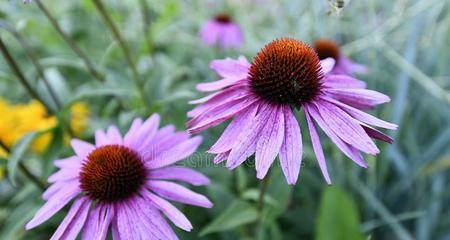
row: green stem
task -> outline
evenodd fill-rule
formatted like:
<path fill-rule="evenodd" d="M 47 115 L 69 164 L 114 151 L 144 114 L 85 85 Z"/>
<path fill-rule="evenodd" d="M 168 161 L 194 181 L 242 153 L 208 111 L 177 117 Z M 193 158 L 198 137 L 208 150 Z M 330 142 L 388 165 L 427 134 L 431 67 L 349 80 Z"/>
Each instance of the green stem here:
<path fill-rule="evenodd" d="M 98 72 L 94 66 L 94 65 L 89 59 L 87 56 L 78 46 L 62 29 L 54 17 L 40 0 L 35 0 L 36 3 L 39 8 L 45 15 L 53 26 L 62 37 L 64 40 L 75 53 L 84 63 L 88 70 L 92 75 L 94 78 L 101 82 L 103 82 L 104 79 L 102 75 Z"/>
<path fill-rule="evenodd" d="M 13 58 L 8 49 L 1 38 L 0 39 L 0 49 L 6 61 L 14 73 L 21 84 L 27 91 L 31 96 L 39 101 L 44 105 L 48 112 L 53 114 L 54 112 L 49 106 L 39 95 L 34 89 L 28 82 L 19 67 L 15 60 Z"/>
<path fill-rule="evenodd" d="M 28 56 L 35 67 L 38 74 L 41 78 L 48 91 L 58 110 L 62 109 L 62 103 L 56 94 L 55 91 L 48 80 L 44 73 L 43 68 L 40 64 L 33 50 L 28 44 L 26 40 L 22 37 L 18 31 L 17 31 L 11 26 L 6 22 L 2 20 L 0 20 L 0 27 L 2 27 L 11 33 L 17 40 L 23 48 Z"/>
<path fill-rule="evenodd" d="M 258 196 L 257 208 L 260 214 L 262 214 L 264 207 L 264 203 L 265 193 L 266 195 L 268 185 L 270 180 L 269 179 L 269 172 L 260 184 L 259 197 Z"/>
<path fill-rule="evenodd" d="M 45 191 L 46 187 L 46 185 L 41 181 L 40 181 L 38 177 L 37 177 L 33 174 L 31 172 L 26 166 L 24 163 L 20 162 L 19 161 L 18 166 L 19 168 L 27 178 L 29 178 L 40 190 Z M 9 148 L 0 138 L 0 147 L 4 149 L 8 154 L 8 155 L 11 153 Z"/>
<path fill-rule="evenodd" d="M 143 82 L 139 75 L 135 64 L 132 58 L 129 50 L 122 36 L 115 25 L 111 18 L 107 12 L 101 0 L 93 0 L 94 4 L 101 15 L 105 23 L 115 39 L 118 43 L 132 72 L 133 78 L 135 82 L 138 91 L 142 99 L 145 106 L 148 107 L 148 104 L 144 93 Z"/>

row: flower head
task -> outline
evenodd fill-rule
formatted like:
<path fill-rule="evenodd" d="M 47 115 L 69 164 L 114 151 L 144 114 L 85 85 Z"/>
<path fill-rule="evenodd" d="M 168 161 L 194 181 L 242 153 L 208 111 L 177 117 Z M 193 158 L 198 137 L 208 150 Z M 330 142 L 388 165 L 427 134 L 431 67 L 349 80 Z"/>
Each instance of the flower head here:
<path fill-rule="evenodd" d="M 335 60 L 335 64 L 333 68 L 330 73 L 338 75 L 338 74 L 349 75 L 353 76 L 356 73 L 367 73 L 368 70 L 366 66 L 356 63 L 344 55 L 342 53 L 337 43 L 331 40 L 327 39 L 319 39 L 314 42 L 314 49 L 317 53 L 321 61 L 322 60 L 327 58 L 331 58 Z"/>
<path fill-rule="evenodd" d="M 217 125 L 229 119 L 233 119 L 220 138 L 208 151 L 216 155 L 214 162 L 218 163 L 226 160 L 226 166 L 232 170 L 254 154 L 258 179 L 263 179 L 278 154 L 282 169 L 289 184 L 295 184 L 300 170 L 302 155 L 302 142 L 300 128 L 294 114 L 294 108 L 302 108 L 305 114 L 314 149 L 322 172 L 327 182 L 331 182 L 328 173 L 324 156 L 313 119 L 340 149 L 346 155 L 360 166 L 368 167 L 360 152 L 376 155 L 379 151 L 370 137 L 390 142 L 391 138 L 368 125 L 391 129 L 395 129 L 396 125 L 381 120 L 359 110 L 361 108 L 370 108 L 389 101 L 389 97 L 377 92 L 364 89 L 364 83 L 349 76 L 329 74 L 335 62 L 331 57 L 321 61 L 312 48 L 303 42 L 288 37 L 268 43 L 256 56 L 251 64 L 243 57 L 236 60 L 228 59 L 212 61 L 210 66 L 224 79 L 215 82 L 198 84 L 197 89 L 206 92 L 215 92 L 210 95 L 191 102 L 199 105 L 187 114 L 192 118 L 188 123 L 189 131 L 195 133 Z"/>
<path fill-rule="evenodd" d="M 243 43 L 243 36 L 240 27 L 232 19 L 229 15 L 222 13 L 217 15 L 212 19 L 205 23 L 202 27 L 199 34 L 204 43 L 211 45 L 218 45 L 222 48 L 235 48 L 240 47 Z"/>
<path fill-rule="evenodd" d="M 201 142 L 200 136 L 191 138 L 190 134 L 183 132 L 175 132 L 175 128 L 171 125 L 158 129 L 159 121 L 159 116 L 155 114 L 143 123 L 141 119 L 134 120 L 129 131 L 122 137 L 117 127 L 111 125 L 106 132 L 98 130 L 95 135 L 95 145 L 76 139 L 71 142 L 75 155 L 64 159 L 55 161 L 55 164 L 60 170 L 49 177 L 48 181 L 52 184 L 43 195 L 43 199 L 47 201 L 26 226 L 27 230 L 33 228 L 49 219 L 66 205 L 73 200 L 73 204 L 65 218 L 52 237 L 52 239 L 75 239 L 81 230 L 83 239 L 105 239 L 111 226 L 113 239 L 178 239 L 161 214 L 162 213 L 177 226 L 187 231 L 192 230 L 192 225 L 182 212 L 172 205 L 168 200 L 204 207 L 212 207 L 212 203 L 205 197 L 171 181 L 178 181 L 198 186 L 209 184 L 209 179 L 200 173 L 185 167 L 171 166 L 175 163 L 191 155 L 197 148 Z"/>

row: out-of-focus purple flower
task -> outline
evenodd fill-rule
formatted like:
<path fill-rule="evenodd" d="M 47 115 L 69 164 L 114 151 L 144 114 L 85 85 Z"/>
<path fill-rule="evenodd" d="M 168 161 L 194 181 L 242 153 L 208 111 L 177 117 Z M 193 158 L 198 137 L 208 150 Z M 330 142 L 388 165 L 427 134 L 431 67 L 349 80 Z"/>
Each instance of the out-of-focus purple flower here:
<path fill-rule="evenodd" d="M 229 48 L 237 48 L 242 46 L 244 40 L 242 32 L 238 24 L 233 21 L 229 15 L 223 14 L 219 14 L 214 17 L 215 18 L 205 23 L 202 27 L 199 34 L 204 43 L 211 45 L 217 45 L 224 49 Z"/>
<path fill-rule="evenodd" d="M 331 40 L 327 39 L 319 39 L 314 42 L 314 48 L 318 55 L 321 60 L 328 58 L 333 58 L 335 61 L 335 65 L 329 74 L 340 74 L 349 75 L 353 76 L 353 75 L 358 73 L 363 74 L 368 72 L 368 68 L 366 66 L 356 63 L 347 57 L 341 52 L 339 47 L 337 43 Z"/>
<path fill-rule="evenodd" d="M 188 116 L 192 118 L 188 123 L 189 131 L 196 133 L 217 125 L 229 119 L 233 119 L 216 143 L 207 151 L 216 155 L 214 163 L 225 161 L 228 168 L 233 169 L 241 164 L 250 156 L 255 154 L 257 178 L 261 179 L 265 177 L 270 167 L 278 154 L 288 184 L 296 184 L 302 160 L 302 140 L 299 125 L 293 110 L 303 108 L 308 125 L 313 147 L 321 170 L 327 183 L 331 183 L 321 145 L 314 120 L 340 149 L 347 156 L 360 166 L 366 168 L 367 164 L 364 160 L 361 152 L 375 155 L 380 152 L 371 138 L 392 142 L 390 137 L 371 127 L 370 125 L 388 129 L 396 129 L 396 125 L 383 121 L 358 109 L 371 107 L 390 101 L 389 97 L 378 92 L 365 89 L 365 83 L 346 75 L 336 75 L 330 74 L 335 62 L 331 57 L 320 61 L 315 51 L 308 45 L 295 39 L 283 38 L 269 43 L 258 53 L 251 64 L 242 56 L 236 59 L 213 60 L 210 65 L 223 79 L 216 81 L 197 85 L 197 90 L 214 93 L 190 103 L 199 105 L 189 112 Z"/>
<path fill-rule="evenodd" d="M 32 2 L 32 0 L 23 0 L 23 3 L 26 4 L 31 4 Z"/>
<path fill-rule="evenodd" d="M 31 229 L 46 221 L 59 211 L 73 199 L 72 205 L 68 213 L 53 235 L 51 239 L 75 239 L 81 230 L 83 239 L 92 239 L 101 240 L 106 239 L 110 228 L 114 239 L 177 239 L 177 237 L 162 215 L 161 212 L 176 225 L 183 230 L 190 231 L 193 227 L 184 214 L 166 200 L 210 208 L 213 204 L 206 198 L 172 181 L 177 181 L 198 186 L 209 184 L 209 179 L 200 173 L 185 167 L 171 165 L 193 154 L 203 139 L 199 137 L 192 137 L 188 132 L 175 132 L 175 127 L 171 125 L 158 129 L 160 117 L 155 114 L 144 122 L 140 119 L 134 120 L 128 132 L 123 137 L 116 126 L 112 126 L 105 132 L 99 129 L 95 135 L 95 145 L 75 139 L 70 142 L 76 155 L 54 162 L 60 170 L 49 177 L 48 181 L 52 184 L 43 194 L 43 199 L 47 201 L 37 212 L 31 221 L 26 225 L 26 229 Z"/>

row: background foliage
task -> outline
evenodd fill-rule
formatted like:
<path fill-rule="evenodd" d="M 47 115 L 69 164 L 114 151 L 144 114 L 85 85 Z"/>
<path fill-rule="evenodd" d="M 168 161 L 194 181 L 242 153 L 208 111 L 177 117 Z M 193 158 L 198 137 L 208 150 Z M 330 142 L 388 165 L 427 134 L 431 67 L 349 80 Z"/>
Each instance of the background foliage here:
<path fill-rule="evenodd" d="M 278 37 L 289 36 L 311 42 L 320 37 L 335 39 L 342 44 L 343 51 L 355 60 L 369 66 L 371 73 L 361 77 L 369 86 L 392 97 L 392 102 L 376 109 L 373 114 L 398 124 L 401 129 L 390 133 L 395 139 L 394 145 L 378 144 L 383 152 L 377 157 L 368 157 L 369 169 L 363 170 L 344 157 L 326 138 L 322 137 L 334 186 L 327 186 L 322 178 L 308 140 L 304 139 L 305 147 L 304 162 L 298 184 L 293 187 L 287 186 L 278 166 L 272 170 L 263 212 L 256 206 L 260 187 L 250 162 L 233 172 L 211 163 L 211 156 L 203 153 L 217 138 L 223 126 L 204 132 L 205 140 L 200 151 L 183 163 L 200 169 L 212 179 L 212 185 L 201 189 L 216 205 L 209 210 L 193 207 L 182 207 L 195 228 L 191 233 L 177 232 L 181 239 L 417 239 L 450 239 L 450 193 L 448 189 L 450 161 L 450 2 L 440 0 L 352 1 L 341 10 L 332 8 L 329 1 L 250 0 L 246 1 L 178 0 L 155 1 L 147 0 L 104 0 L 103 4 L 122 36 L 137 70 L 137 78 L 124 55 L 119 41 L 112 35 L 92 0 L 66 1 L 42 0 L 61 28 L 82 50 L 100 75 L 93 74 L 58 33 L 35 2 L 25 6 L 20 0 L 0 0 L 0 36 L 32 87 L 50 106 L 58 120 L 58 125 L 51 129 L 54 138 L 46 152 L 37 154 L 27 147 L 32 139 L 42 133 L 29 133 L 12 148 L 8 160 L 0 159 L 0 166 L 8 167 L 7 175 L 0 183 L 0 239 L 47 239 L 62 219 L 62 213 L 34 231 L 25 232 L 24 225 L 43 202 L 40 197 L 41 191 L 16 167 L 23 164 L 42 181 L 53 171 L 52 160 L 72 153 L 64 140 L 70 120 L 70 105 L 79 102 L 87 103 L 90 113 L 89 123 L 81 138 L 92 141 L 94 129 L 116 123 L 125 131 L 132 118 L 157 112 L 161 114 L 163 123 L 173 123 L 183 130 L 187 111 L 191 109 L 187 101 L 200 96 L 195 90 L 195 83 L 217 79 L 207 65 L 211 59 L 244 55 L 251 59 L 264 44 Z M 197 35 L 200 26 L 216 12 L 230 12 L 244 30 L 246 40 L 244 49 L 224 51 L 204 46 Z M 31 97 L 2 58 L 0 62 L 0 91 L 2 97 L 12 103 L 28 103 Z M 14 35 L 18 33 L 29 46 L 62 105 L 56 106 L 27 52 Z M 3 112 L 1 118 L 9 113 Z"/>

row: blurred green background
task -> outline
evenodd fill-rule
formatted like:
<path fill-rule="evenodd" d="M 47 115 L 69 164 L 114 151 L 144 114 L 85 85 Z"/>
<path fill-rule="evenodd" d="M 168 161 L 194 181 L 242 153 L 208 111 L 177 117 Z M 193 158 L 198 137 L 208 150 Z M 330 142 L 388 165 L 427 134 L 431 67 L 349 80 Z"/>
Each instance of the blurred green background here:
<path fill-rule="evenodd" d="M 309 140 L 304 135 L 304 160 L 298 183 L 294 186 L 287 185 L 278 165 L 272 169 L 264 211 L 259 213 L 256 206 L 259 184 L 253 167 L 247 164 L 232 172 L 211 163 L 212 156 L 203 153 L 219 136 L 225 124 L 201 134 L 206 138 L 200 150 L 183 163 L 199 169 L 211 178 L 212 185 L 195 190 L 207 195 L 215 205 L 213 209 L 179 206 L 193 223 L 194 229 L 191 233 L 176 230 L 180 239 L 432 239 L 450 239 L 450 173 L 450 2 L 439 0 L 346 0 L 343 9 L 336 8 L 335 1 L 319 0 L 296 1 L 286 0 L 178 0 L 155 1 L 151 0 L 102 0 L 106 12 L 118 29 L 123 42 L 114 37 L 92 0 L 67 1 L 43 0 L 24 5 L 20 0 L 0 0 L 0 37 L 34 92 L 48 104 L 52 112 L 46 112 L 57 120 L 50 128 L 25 135 L 0 160 L 0 166 L 5 172 L 0 183 L 0 239 L 48 239 L 65 214 L 61 213 L 30 233 L 24 230 L 24 224 L 43 203 L 40 189 L 30 182 L 20 169 L 23 165 L 42 181 L 54 170 L 51 160 L 70 155 L 71 151 L 67 144 L 67 126 L 73 126 L 73 105 L 83 103 L 89 111 L 88 118 L 75 136 L 92 141 L 94 130 L 115 123 L 125 131 L 134 117 L 146 117 L 155 112 L 161 113 L 163 124 L 173 123 L 180 129 L 184 129 L 187 111 L 192 108 L 186 101 L 203 96 L 194 90 L 196 83 L 218 79 L 208 65 L 213 59 L 243 55 L 251 59 L 263 45 L 276 38 L 290 36 L 310 43 L 321 37 L 333 39 L 342 45 L 342 51 L 352 59 L 369 67 L 371 73 L 357 77 L 367 82 L 368 87 L 391 96 L 392 101 L 376 109 L 371 114 L 399 125 L 399 130 L 388 133 L 396 139 L 393 145 L 378 143 L 382 153 L 376 157 L 366 157 L 370 165 L 367 170 L 361 169 L 344 157 L 326 137 L 322 137 L 333 186 L 327 186 L 318 168 Z M 245 43 L 242 49 L 226 50 L 205 46 L 198 37 L 198 29 L 217 12 L 229 12 L 244 31 Z M 20 82 L 4 58 L 0 58 L 0 98 L 12 104 L 27 104 L 33 97 Z M 51 134 L 47 148 L 34 152 L 30 143 L 39 134 Z M 66 41 L 50 22 L 46 13 L 51 14 L 59 28 L 67 37 Z M 2 122 L 0 138 L 9 136 L 7 123 Z M 47 80 L 60 104 L 56 104 L 42 78 Z M 9 110 L 0 110 L 0 118 L 8 120 Z M 126 45 L 132 65 L 124 54 L 122 43 Z M 73 49 L 81 49 L 84 60 Z M 26 115 L 27 119 L 33 122 L 33 115 Z M 86 60 L 93 66 L 89 70 Z"/>

